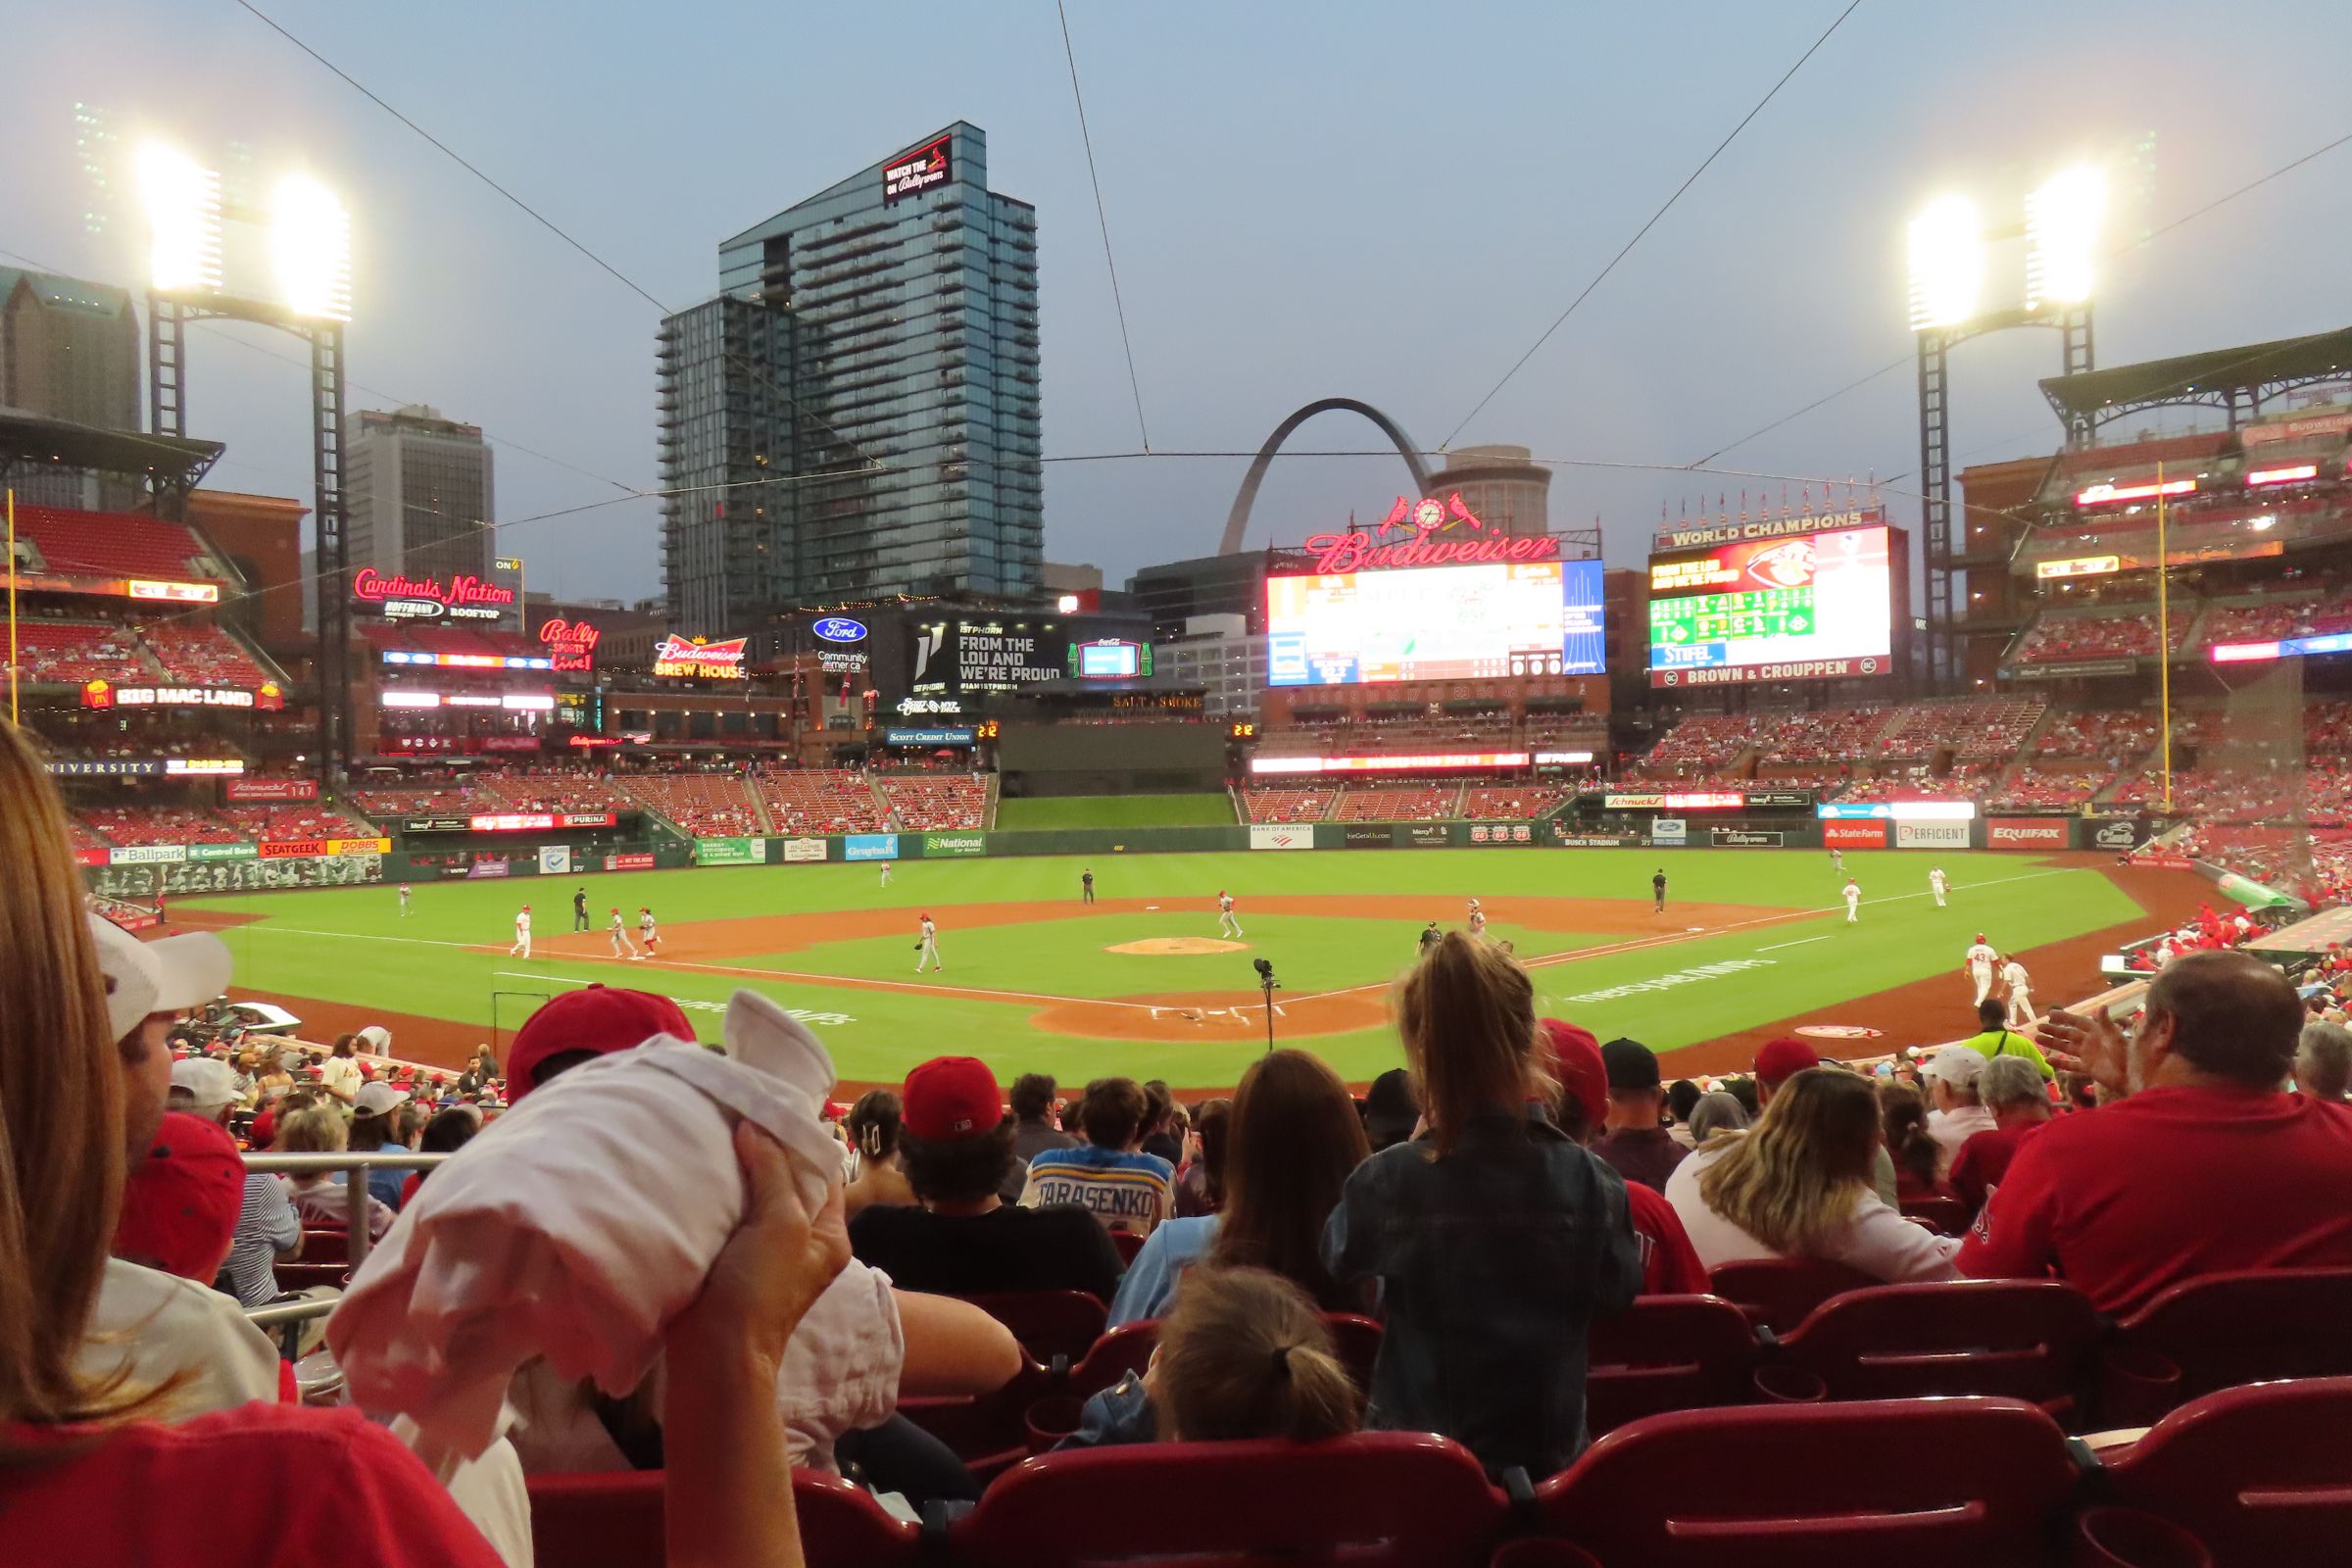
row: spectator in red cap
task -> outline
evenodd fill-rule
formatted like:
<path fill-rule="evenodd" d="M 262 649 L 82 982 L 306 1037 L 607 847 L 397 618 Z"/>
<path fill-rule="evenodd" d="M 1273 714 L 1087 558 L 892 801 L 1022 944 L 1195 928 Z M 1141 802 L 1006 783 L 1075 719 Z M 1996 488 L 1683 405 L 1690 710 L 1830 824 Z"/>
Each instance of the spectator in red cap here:
<path fill-rule="evenodd" d="M 939 1057 L 917 1066 L 905 1081 L 899 1152 L 918 1206 L 873 1205 L 854 1215 L 849 1228 L 854 1256 L 887 1274 L 903 1289 L 960 1296 L 1012 1292 L 1068 1290 L 1088 1293 L 1107 1302 L 1117 1286 L 1123 1262 L 1105 1231 L 1087 1210 L 1066 1204 L 1025 1208 L 1004 1203 L 1002 1194 L 1014 1154 L 1015 1123 L 1005 1113 L 997 1079 L 986 1063 L 971 1057 Z"/>
<path fill-rule="evenodd" d="M 669 998 L 647 992 L 593 985 L 555 997 L 533 1012 L 514 1036 L 508 1058 L 509 1103 L 517 1102 L 526 1094 L 572 1067 L 600 1055 L 632 1049 L 661 1034 L 691 1042 L 697 1037 L 681 1008 Z"/>
<path fill-rule="evenodd" d="M 2128 1314 L 2173 1284 L 2226 1269 L 2352 1266 L 2352 1108 L 2279 1091 L 2297 1046 L 2303 1010 L 2291 985 L 2273 967 L 2242 952 L 2184 955 L 2163 969 L 2147 992 L 2145 1016 L 2128 1042 L 2110 1019 L 2054 1012 L 2043 1021 L 2044 1036 L 2085 1063 L 2109 1098 L 2095 1112 L 2059 1118 L 2023 1142 L 1959 1254 L 1963 1272 L 1977 1277 L 2061 1277 L 2081 1286 L 2106 1313 Z"/>
<path fill-rule="evenodd" d="M 1705 1294 L 1710 1282 L 1679 1217 L 1660 1193 L 1630 1181 L 1624 1185 L 1642 1270 L 1642 1295 Z M 1592 1033 L 1559 1019 L 1543 1019 L 1553 1078 L 1560 1084 L 1555 1119 L 1573 1140 L 1588 1147 L 1607 1113 L 1609 1089 L 1601 1050 Z"/>
<path fill-rule="evenodd" d="M 242 1194 L 223 1275 L 228 1291 L 246 1307 L 266 1305 L 277 1294 L 272 1262 L 297 1256 L 301 1247 L 301 1226 L 282 1182 L 272 1175 L 242 1172 Z M 236 1105 L 234 1071 L 223 1062 L 198 1057 L 173 1065 L 171 1105 L 224 1128 Z"/>

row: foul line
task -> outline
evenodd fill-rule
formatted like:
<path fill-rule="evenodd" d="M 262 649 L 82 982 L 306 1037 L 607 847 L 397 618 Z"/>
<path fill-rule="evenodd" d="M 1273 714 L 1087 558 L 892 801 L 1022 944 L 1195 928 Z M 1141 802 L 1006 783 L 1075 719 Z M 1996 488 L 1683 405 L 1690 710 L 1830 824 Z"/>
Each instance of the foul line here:
<path fill-rule="evenodd" d="M 1798 946 L 1830 940 L 1830 936 L 1827 934 L 1817 937 L 1760 947 L 1754 951 L 1758 953 L 1783 950 Z"/>

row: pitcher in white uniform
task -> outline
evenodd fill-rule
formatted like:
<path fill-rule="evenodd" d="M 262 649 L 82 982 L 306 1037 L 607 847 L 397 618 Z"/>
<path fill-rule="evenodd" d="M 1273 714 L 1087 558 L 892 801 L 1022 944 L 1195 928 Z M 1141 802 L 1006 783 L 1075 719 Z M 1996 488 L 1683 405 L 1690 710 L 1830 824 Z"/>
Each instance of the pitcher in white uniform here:
<path fill-rule="evenodd" d="M 514 919 L 515 942 L 510 949 L 510 956 L 519 956 L 527 959 L 531 955 L 531 927 L 530 906 L 526 905 L 521 907 Z"/>
<path fill-rule="evenodd" d="M 1936 907 L 1945 907 L 1949 884 L 1945 872 L 1938 866 L 1931 869 L 1928 880 Z"/>
<path fill-rule="evenodd" d="M 1227 890 L 1220 890 L 1218 896 L 1218 906 L 1220 912 L 1219 936 L 1241 937 L 1245 934 L 1235 913 L 1235 901 Z"/>
<path fill-rule="evenodd" d="M 1964 954 L 1964 973 L 1974 985 L 1973 1005 L 1982 1004 L 1989 993 L 1994 980 L 1997 955 L 1987 944 L 1984 933 L 1978 933 L 1975 942 Z"/>
<path fill-rule="evenodd" d="M 1858 923 L 1858 906 L 1861 896 L 1861 890 L 1857 882 L 1849 878 L 1841 891 L 1847 907 L 1846 922 L 1851 923 Z"/>
<path fill-rule="evenodd" d="M 2011 957 L 2001 967 L 2000 976 L 2006 991 L 2009 1028 L 2018 1029 L 2033 1021 L 2034 1014 L 2031 995 L 2032 982 L 2028 971 L 2015 957 Z"/>
<path fill-rule="evenodd" d="M 919 916 L 918 959 L 915 972 L 922 973 L 927 964 L 944 972 L 944 962 L 940 957 L 936 942 L 936 925 L 926 911 Z"/>

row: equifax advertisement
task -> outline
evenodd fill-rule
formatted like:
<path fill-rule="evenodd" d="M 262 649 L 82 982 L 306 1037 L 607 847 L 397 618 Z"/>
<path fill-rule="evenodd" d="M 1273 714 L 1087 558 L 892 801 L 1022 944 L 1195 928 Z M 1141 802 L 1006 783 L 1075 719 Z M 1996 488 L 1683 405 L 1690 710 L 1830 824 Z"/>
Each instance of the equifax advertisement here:
<path fill-rule="evenodd" d="M 1744 541 L 1691 555 L 1652 558 L 1649 568 L 1650 667 L 1654 686 L 1765 677 L 1761 667 L 1825 663 L 1834 674 L 1845 661 L 1872 661 L 1874 673 L 1890 655 L 1893 608 L 1889 530 L 1882 526 L 1822 532 L 1785 539 Z M 1757 674 L 1703 674 L 1753 669 Z"/>

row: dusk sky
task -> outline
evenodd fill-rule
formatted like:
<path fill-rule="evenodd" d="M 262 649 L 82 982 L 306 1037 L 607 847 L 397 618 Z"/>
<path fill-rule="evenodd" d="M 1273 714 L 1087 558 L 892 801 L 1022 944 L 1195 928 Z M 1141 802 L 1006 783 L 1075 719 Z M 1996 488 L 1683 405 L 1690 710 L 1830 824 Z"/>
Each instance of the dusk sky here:
<path fill-rule="evenodd" d="M 1250 452 L 1291 409 L 1328 395 L 1368 400 L 1434 448 L 1830 22 L 1844 0 L 1663 6 L 1205 3 L 1154 7 L 1069 0 L 1069 18 L 1153 448 Z M 2121 246 L 2352 130 L 2341 88 L 2341 6 L 2295 0 L 2241 6 L 1867 0 L 1455 443 L 1517 442 L 1551 461 L 1684 466 L 1906 353 L 1903 225 L 1926 199 L 1959 189 L 1997 221 L 2050 172 L 2086 159 L 2109 166 Z M 959 118 L 988 132 L 991 187 L 1036 205 L 1040 237 L 1048 560 L 1099 564 L 1114 584 L 1137 565 L 1212 552 L 1245 459 L 1051 462 L 1140 447 L 1055 8 L 1036 0 L 852 6 L 414 3 L 394 8 L 256 0 L 278 21 L 674 309 L 715 291 L 717 241 Z M 75 144 L 77 103 L 101 110 L 121 153 L 155 135 L 215 159 L 243 143 L 261 172 L 305 166 L 341 192 L 355 219 L 354 408 L 416 400 L 482 426 L 497 445 L 501 522 L 655 487 L 655 309 L 229 0 L 93 0 L 12 29 L 12 91 L 0 97 L 0 261 L 137 284 L 143 241 L 135 207 L 92 190 Z M 2352 168 L 2347 145 L 2108 264 L 2096 307 L 2102 366 L 2346 325 Z M 1914 468 L 1917 404 L 1908 365 L 1719 459 L 1717 474 L 1566 465 L 1551 485 L 1553 525 L 1602 520 L 1612 562 L 1639 559 L 1661 507 Z M 190 432 L 229 443 L 216 486 L 310 497 L 302 372 L 220 339 L 295 354 L 293 340 L 238 327 L 195 342 Z M 2033 382 L 2059 368 L 2056 335 L 2026 331 L 1970 345 L 1955 356 L 1954 453 L 1963 464 L 2052 450 L 2059 432 Z M 660 591 L 655 505 L 639 500 L 503 531 L 537 591 L 636 598 Z M 1379 514 L 1407 481 L 1394 456 L 1288 460 L 1261 492 L 1250 542 L 1295 541 L 1348 514 Z M 1380 446 L 1363 422 L 1330 415 L 1293 437 L 1298 450 Z M 1886 495 L 1898 524 L 1917 521 L 1900 484 Z"/>

